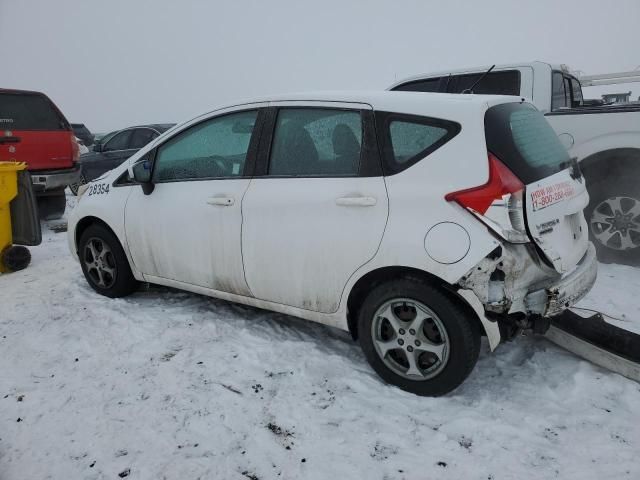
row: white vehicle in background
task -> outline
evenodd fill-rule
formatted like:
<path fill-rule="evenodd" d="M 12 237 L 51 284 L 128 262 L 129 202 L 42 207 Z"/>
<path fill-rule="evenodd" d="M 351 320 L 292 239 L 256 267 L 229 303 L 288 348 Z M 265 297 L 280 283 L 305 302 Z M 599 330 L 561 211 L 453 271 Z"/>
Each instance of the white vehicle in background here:
<path fill-rule="evenodd" d="M 576 77 L 563 65 L 553 65 L 541 62 L 532 62 L 496 66 L 487 75 L 488 67 L 473 68 L 424 74 L 405 79 L 391 86 L 388 90 L 458 93 L 471 89 L 478 94 L 514 95 L 526 98 L 541 111 L 559 136 L 571 156 L 576 158 L 586 179 L 591 200 L 585 212 L 600 260 L 638 263 L 640 259 L 640 104 L 627 104 L 600 106 L 584 100 L 581 85 L 588 86 L 640 82 L 640 71 Z"/>
<path fill-rule="evenodd" d="M 597 263 L 582 211 L 589 201 L 583 178 L 543 116 L 533 106 L 512 97 L 398 93 L 394 92 L 359 93 L 278 96 L 219 109 L 183 124 L 158 137 L 123 164 L 80 189 L 78 203 L 68 222 L 70 250 L 79 260 L 86 279 L 95 292 L 114 298 L 135 292 L 139 282 L 151 282 L 301 317 L 347 330 L 358 339 L 369 362 L 385 381 L 421 395 L 442 395 L 456 388 L 469 375 L 478 357 L 481 335 L 486 335 L 491 349 L 525 329 L 543 332 L 552 318 L 582 298 L 595 282 Z"/>

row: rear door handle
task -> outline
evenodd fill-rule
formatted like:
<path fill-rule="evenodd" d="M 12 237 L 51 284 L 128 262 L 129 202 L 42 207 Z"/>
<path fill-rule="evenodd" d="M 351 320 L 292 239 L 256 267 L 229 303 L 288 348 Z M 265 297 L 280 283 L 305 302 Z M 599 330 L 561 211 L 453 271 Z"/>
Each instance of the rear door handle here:
<path fill-rule="evenodd" d="M 352 196 L 348 197 L 341 197 L 336 199 L 336 204 L 340 206 L 372 206 L 376 205 L 377 201 L 375 197 L 367 196 Z"/>
<path fill-rule="evenodd" d="M 207 204 L 211 205 L 226 206 L 232 206 L 235 202 L 233 197 L 222 196 L 220 197 L 212 197 L 208 198 L 207 203 Z"/>

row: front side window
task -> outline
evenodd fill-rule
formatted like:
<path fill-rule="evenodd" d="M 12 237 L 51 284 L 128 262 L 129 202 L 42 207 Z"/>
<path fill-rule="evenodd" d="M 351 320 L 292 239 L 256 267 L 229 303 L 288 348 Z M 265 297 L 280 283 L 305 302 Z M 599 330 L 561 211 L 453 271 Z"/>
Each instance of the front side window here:
<path fill-rule="evenodd" d="M 115 135 L 105 144 L 104 151 L 115 151 L 124 150 L 129 148 L 129 141 L 131 136 L 132 130 L 126 130 Z"/>
<path fill-rule="evenodd" d="M 277 117 L 269 164 L 268 174 L 275 176 L 331 176 L 356 175 L 359 170 L 362 141 L 362 119 L 359 111 L 318 108 L 282 108 Z"/>
<path fill-rule="evenodd" d="M 571 82 L 572 90 L 573 106 L 576 107 L 583 105 L 583 98 L 581 86 L 578 80 L 572 77 Z"/>
<path fill-rule="evenodd" d="M 131 136 L 129 148 L 134 149 L 139 149 L 145 146 L 152 140 L 158 136 L 158 133 L 148 128 L 139 128 L 134 130 Z"/>
<path fill-rule="evenodd" d="M 153 182 L 213 178 L 238 177 L 243 175 L 251 138 L 256 121 L 258 112 L 254 110 L 229 114 L 211 119 L 198 124 L 172 138 L 158 148 L 153 174 Z"/>

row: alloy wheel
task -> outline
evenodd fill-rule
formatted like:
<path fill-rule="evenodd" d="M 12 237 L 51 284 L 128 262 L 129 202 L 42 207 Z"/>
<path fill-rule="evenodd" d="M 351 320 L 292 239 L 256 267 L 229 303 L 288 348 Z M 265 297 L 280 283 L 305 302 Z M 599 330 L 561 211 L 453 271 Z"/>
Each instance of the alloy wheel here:
<path fill-rule="evenodd" d="M 615 250 L 622 251 L 640 247 L 640 200 L 630 197 L 610 197 L 597 205 L 593 211 L 590 220 L 590 225 L 593 236 L 599 243 L 608 248 Z"/>
<path fill-rule="evenodd" d="M 107 289 L 114 285 L 116 279 L 117 271 L 115 260 L 113 253 L 109 246 L 101 239 L 97 237 L 91 237 L 85 245 L 83 256 L 83 261 L 89 276 L 96 285 L 102 288 Z"/>
<path fill-rule="evenodd" d="M 449 340 L 446 329 L 437 314 L 420 302 L 406 298 L 397 298 L 386 302 L 376 311 L 372 325 L 372 334 L 376 351 L 387 367 L 402 377 L 415 381 L 429 380 L 439 374 L 445 367 L 449 358 Z"/>

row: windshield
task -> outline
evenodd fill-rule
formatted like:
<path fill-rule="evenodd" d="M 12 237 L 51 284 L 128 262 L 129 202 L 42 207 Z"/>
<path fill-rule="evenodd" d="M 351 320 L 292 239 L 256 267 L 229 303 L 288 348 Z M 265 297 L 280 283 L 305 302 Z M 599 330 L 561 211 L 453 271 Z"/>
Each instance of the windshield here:
<path fill-rule="evenodd" d="M 498 157 L 508 168 L 526 184 L 534 182 L 558 172 L 563 164 L 569 161 L 568 153 L 545 118 L 535 107 L 527 103 L 507 103 L 492 107 L 485 113 L 485 133 L 488 150 Z"/>

